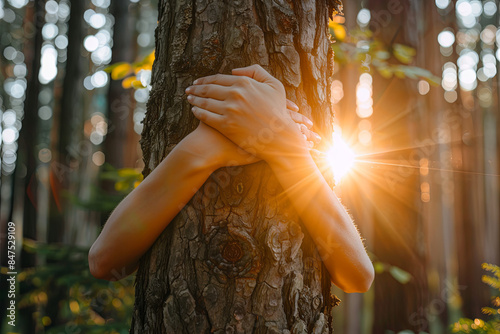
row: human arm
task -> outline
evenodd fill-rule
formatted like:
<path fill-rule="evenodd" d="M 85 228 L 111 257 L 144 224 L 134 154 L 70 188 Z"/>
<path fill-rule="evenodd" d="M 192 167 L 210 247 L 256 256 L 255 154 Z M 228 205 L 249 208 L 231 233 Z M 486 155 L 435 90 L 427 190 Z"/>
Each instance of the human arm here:
<path fill-rule="evenodd" d="M 197 129 L 183 139 L 157 167 L 129 194 L 124 198 L 111 214 L 97 239 L 92 246 L 88 255 L 90 272 L 97 278 L 109 280 L 118 280 L 129 275 L 136 270 L 140 258 L 151 246 L 168 224 L 192 197 L 213 171 L 224 166 L 249 164 L 260 160 L 245 152 L 217 131 L 201 122 Z M 294 111 L 288 110 L 301 124 L 307 124 L 307 118 L 298 118 Z"/>
<path fill-rule="evenodd" d="M 194 105 L 193 112 L 196 117 L 221 132 L 236 144 L 267 162 L 271 167 L 313 239 L 332 278 L 332 282 L 346 292 L 364 292 L 368 290 L 374 278 L 373 266 L 365 250 L 359 234 L 351 219 L 320 173 L 307 150 L 305 141 L 289 116 L 285 113 L 285 95 L 283 86 L 258 65 L 233 71 L 234 76 L 218 75 L 199 79 L 187 90 L 189 102 Z M 266 134 L 267 140 L 259 140 L 259 131 Z"/>

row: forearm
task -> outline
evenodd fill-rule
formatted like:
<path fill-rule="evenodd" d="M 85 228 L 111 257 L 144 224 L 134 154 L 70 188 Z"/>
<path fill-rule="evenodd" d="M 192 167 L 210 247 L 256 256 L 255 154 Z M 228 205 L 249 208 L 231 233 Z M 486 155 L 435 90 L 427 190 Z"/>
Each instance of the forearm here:
<path fill-rule="evenodd" d="M 169 223 L 192 197 L 213 171 L 217 168 L 213 162 L 209 161 L 199 152 L 188 145 L 181 145 L 182 141 L 153 171 L 150 175 L 119 204 L 109 217 L 101 233 L 93 245 L 89 253 L 89 264 L 92 274 L 96 277 L 111 280 L 116 280 L 128 275 L 136 269 L 140 257 L 147 251 Z M 189 136 L 183 140 L 189 141 Z"/>
<path fill-rule="evenodd" d="M 350 217 L 324 179 L 314 162 L 306 152 L 293 157 L 275 158 L 269 163 L 291 202 L 294 206 L 314 241 L 326 267 L 330 274 L 333 282 L 345 292 L 363 292 L 367 290 L 373 280 L 374 272 L 372 264 L 364 248 L 362 241 L 356 228 Z"/>

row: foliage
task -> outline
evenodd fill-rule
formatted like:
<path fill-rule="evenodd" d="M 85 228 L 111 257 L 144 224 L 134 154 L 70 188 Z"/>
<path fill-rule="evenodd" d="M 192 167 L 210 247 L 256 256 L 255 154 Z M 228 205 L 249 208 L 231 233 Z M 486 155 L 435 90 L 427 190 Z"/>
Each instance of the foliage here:
<path fill-rule="evenodd" d="M 127 194 L 137 187 L 139 183 L 143 180 L 143 175 L 139 169 L 129 168 L 125 168 L 117 169 L 110 165 L 106 164 L 100 174 L 100 178 L 104 180 L 109 180 L 114 182 L 115 190 L 123 194 Z"/>
<path fill-rule="evenodd" d="M 352 63 L 358 64 L 367 70 L 374 68 L 383 78 L 390 78 L 394 76 L 399 78 L 422 79 L 436 86 L 440 84 L 440 79 L 427 70 L 419 67 L 410 65 L 414 60 L 416 54 L 416 50 L 409 46 L 397 43 L 385 44 L 380 40 L 374 37 L 372 31 L 368 29 L 355 29 L 347 33 L 344 25 L 341 24 L 341 16 L 336 16 L 329 24 L 330 32 L 336 41 L 332 46 L 335 53 L 335 61 L 340 68 Z"/>
<path fill-rule="evenodd" d="M 450 326 L 451 332 L 454 333 L 467 334 L 471 333 L 484 334 L 500 334 L 500 267 L 492 264 L 483 263 L 482 268 L 487 271 L 493 273 L 493 275 L 482 275 L 482 281 L 490 286 L 493 292 L 492 303 L 493 307 L 482 307 L 482 313 L 491 317 L 489 320 L 485 320 L 477 318 L 475 319 L 462 318 L 457 322 Z"/>
<path fill-rule="evenodd" d="M 376 255 L 372 252 L 368 252 L 372 260 L 373 258 L 373 263 L 374 269 L 376 274 L 381 274 L 385 272 L 390 274 L 395 280 L 402 284 L 408 283 L 413 277 L 410 273 L 399 267 L 391 264 L 380 261 Z"/>
<path fill-rule="evenodd" d="M 74 332 L 84 333 L 105 334 L 128 333 L 132 316 L 134 298 L 133 275 L 115 282 L 95 279 L 90 273 L 88 259 L 89 248 L 71 245 L 53 244 L 47 244 L 28 239 L 23 239 L 23 249 L 30 253 L 35 253 L 39 259 L 45 259 L 45 264 L 23 270 L 17 277 L 25 292 L 20 298 L 18 305 L 20 309 L 32 306 L 45 306 L 51 301 L 59 304 L 58 319 L 52 319 L 44 313 L 37 317 L 40 327 L 46 327 L 46 334 L 65 332 L 69 327 Z M 71 200 L 80 207 L 95 211 L 110 211 L 115 208 L 118 203 L 142 181 L 143 177 L 139 170 L 131 168 L 117 169 L 106 163 L 99 174 L 99 179 L 113 182 L 117 194 L 110 194 L 93 185 L 91 198 L 84 202 L 76 196 L 70 196 Z M 48 327 L 55 322 L 62 325 Z M 2 268 L 2 273 L 7 272 L 6 268 Z M 40 311 L 46 309 L 39 307 Z"/>
<path fill-rule="evenodd" d="M 51 301 L 59 304 L 58 319 L 52 319 L 44 313 L 45 307 L 38 307 L 42 314 L 36 317 L 41 328 L 50 326 L 54 322 L 61 325 L 46 328 L 46 334 L 65 332 L 70 328 L 76 333 L 92 333 L 99 334 L 128 333 L 133 308 L 134 298 L 133 275 L 116 282 L 110 282 L 96 279 L 90 274 L 87 256 L 89 249 L 85 247 L 66 245 L 47 244 L 28 239 L 23 239 L 23 247 L 27 252 L 35 253 L 41 258 L 45 258 L 46 263 L 32 268 L 27 268 L 20 272 L 17 277 L 20 283 L 25 286 L 25 293 L 20 296 L 19 309 L 34 305 L 39 306 L 46 306 Z"/>
<path fill-rule="evenodd" d="M 396 333 L 397 334 L 417 334 L 416 332 L 409 330 L 403 330 Z M 396 332 L 388 330 L 384 332 L 386 333 L 384 334 L 393 334 Z M 417 333 L 419 334 L 429 334 L 426 332 L 421 331 L 419 332 Z"/>
<path fill-rule="evenodd" d="M 91 185 L 91 195 L 89 199 L 83 201 L 74 195 L 69 195 L 74 204 L 80 207 L 95 211 L 108 212 L 113 210 L 127 194 L 131 192 L 142 181 L 143 176 L 138 169 L 128 168 L 117 169 L 109 164 L 105 164 L 100 172 L 99 177 L 102 180 L 110 181 L 114 183 L 114 188 L 117 193 L 113 194 L 108 193 L 96 185 Z"/>
<path fill-rule="evenodd" d="M 110 73 L 113 80 L 122 80 L 122 87 L 126 89 L 131 88 L 137 89 L 142 88 L 146 88 L 149 82 L 144 74 L 150 75 L 155 57 L 154 50 L 141 60 L 133 63 L 121 62 L 116 63 L 109 66 L 104 69 L 105 72 Z"/>
<path fill-rule="evenodd" d="M 402 284 L 406 284 L 407 283 L 411 280 L 412 276 L 411 274 L 404 270 L 399 267 L 378 261 L 376 261 L 373 263 L 376 274 L 380 274 L 384 272 L 388 272 L 392 277 Z"/>

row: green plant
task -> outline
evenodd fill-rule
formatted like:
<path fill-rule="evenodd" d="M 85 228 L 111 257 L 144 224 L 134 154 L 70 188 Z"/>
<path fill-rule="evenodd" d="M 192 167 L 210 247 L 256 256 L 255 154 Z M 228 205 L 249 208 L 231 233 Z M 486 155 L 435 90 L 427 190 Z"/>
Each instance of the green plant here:
<path fill-rule="evenodd" d="M 388 45 L 373 36 L 373 32 L 368 29 L 356 29 L 346 32 L 345 27 L 341 24 L 342 20 L 341 16 L 336 16 L 329 24 L 331 34 L 334 38 L 335 42 L 332 46 L 335 53 L 335 63 L 340 67 L 353 63 L 359 65 L 367 70 L 374 69 L 384 78 L 389 78 L 393 77 L 425 80 L 435 86 L 440 85 L 440 78 L 434 75 L 428 70 L 416 66 L 412 66 L 416 53 L 415 49 L 409 46 L 392 42 Z"/>
<path fill-rule="evenodd" d="M 488 320 L 463 318 L 451 325 L 450 329 L 452 333 L 469 334 L 467 333 L 488 334 L 500 334 L 500 267 L 492 264 L 483 263 L 482 268 L 487 271 L 491 272 L 493 275 L 482 275 L 482 281 L 490 286 L 493 292 L 492 299 L 492 307 L 482 307 L 482 313 L 490 317 Z"/>
<path fill-rule="evenodd" d="M 26 269 L 19 273 L 17 277 L 20 283 L 27 287 L 26 292 L 22 294 L 18 304 L 19 308 L 36 305 L 39 311 L 37 317 L 40 328 L 46 328 L 45 334 L 56 334 L 71 328 L 74 333 L 86 333 L 105 334 L 128 333 L 134 300 L 133 275 L 119 281 L 111 282 L 94 278 L 89 271 L 87 256 L 89 249 L 85 247 L 41 243 L 28 239 L 23 239 L 23 248 L 28 252 L 35 253 L 40 257 L 46 259 L 46 264 Z M 50 318 L 46 312 L 46 307 L 51 301 L 59 306 L 56 319 Z"/>
<path fill-rule="evenodd" d="M 125 168 L 117 169 L 109 164 L 105 164 L 99 173 L 100 180 L 113 182 L 116 193 L 109 193 L 102 189 L 96 185 L 91 185 L 91 195 L 89 199 L 83 200 L 74 195 L 68 194 L 69 197 L 74 204 L 80 207 L 94 211 L 109 212 L 113 210 L 127 194 L 131 192 L 143 179 L 143 175 L 141 174 L 140 170 L 131 168 Z"/>

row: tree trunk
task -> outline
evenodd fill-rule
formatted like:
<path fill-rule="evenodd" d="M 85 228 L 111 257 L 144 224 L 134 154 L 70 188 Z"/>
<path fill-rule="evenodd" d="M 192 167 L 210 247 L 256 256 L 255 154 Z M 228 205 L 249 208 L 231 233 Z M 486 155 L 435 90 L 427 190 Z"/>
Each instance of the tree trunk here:
<path fill-rule="evenodd" d="M 260 162 L 248 166 L 222 168 L 215 172 L 169 225 L 142 259 L 136 278 L 136 303 L 130 333 L 327 333 L 331 331 L 331 309 L 338 300 L 331 293 L 331 280 L 314 244 L 290 203 L 282 195 L 282 189 L 266 163 Z M 337 1 L 275 1 L 269 0 L 247 1 L 226 1 L 160 0 L 159 5 L 159 21 L 156 33 L 156 58 L 153 68 L 153 84 L 141 140 L 145 165 L 143 173 L 146 177 L 173 148 L 179 141 L 197 126 L 197 120 L 192 116 L 184 91 L 197 77 L 218 73 L 230 73 L 231 69 L 259 63 L 286 86 L 287 97 L 298 104 L 302 113 L 312 118 L 322 138 L 329 138 L 332 130 L 333 113 L 330 101 L 330 88 L 333 60 L 328 31 L 328 17 L 338 5 Z"/>

